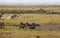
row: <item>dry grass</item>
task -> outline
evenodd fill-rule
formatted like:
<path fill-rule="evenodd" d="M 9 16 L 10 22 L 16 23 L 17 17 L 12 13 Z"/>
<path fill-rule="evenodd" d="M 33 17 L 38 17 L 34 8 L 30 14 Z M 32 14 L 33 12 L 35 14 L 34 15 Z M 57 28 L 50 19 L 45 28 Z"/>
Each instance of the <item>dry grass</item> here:
<path fill-rule="evenodd" d="M 40 38 L 60 38 L 60 31 L 50 31 L 44 30 L 46 31 L 40 30 L 41 31 L 37 30 L 32 30 L 26 29 L 22 30 L 24 29 L 20 29 L 17 27 L 12 26 L 8 26 L 4 29 L 0 29 L 0 38 L 36 38 L 36 36 L 40 36 Z"/>
<path fill-rule="evenodd" d="M 22 30 L 24 29 L 19 29 L 19 27 L 13 26 L 6 26 L 5 29 L 0 29 L 0 38 L 36 38 L 36 36 L 40 36 L 40 38 L 60 38 L 60 31 L 50 31 L 44 30 L 46 31 L 40 30 L 41 31 L 37 30 L 32 30 L 26 29 Z M 60 15 L 50 14 L 18 14 L 18 16 L 22 17 L 20 18 L 14 19 L 10 19 L 0 20 L 0 22 L 3 22 L 11 24 L 9 25 L 15 24 L 19 24 L 21 22 L 27 23 L 26 22 L 32 23 L 33 22 L 41 24 L 60 24 Z M 11 16 L 13 14 L 4 14 L 4 16 Z"/>
<path fill-rule="evenodd" d="M 6 28 L 4 29 L 0 29 L 0 38 L 36 38 L 36 36 L 40 36 L 40 38 L 60 38 L 60 31 L 50 31 L 44 30 L 46 31 L 40 30 L 41 31 L 37 30 L 32 30 L 26 29 L 22 30 L 24 29 L 19 29 L 18 27 L 10 26 L 6 26 Z"/>
<path fill-rule="evenodd" d="M 33 22 L 41 24 L 60 24 L 60 15 L 50 14 L 16 14 L 21 18 L 14 19 L 10 19 L 0 20 L 0 23 L 2 21 L 6 23 L 12 23 L 19 24 L 21 22 L 25 22 L 26 23 L 27 22 L 32 23 Z M 12 16 L 14 14 L 6 14 L 3 16 Z"/>

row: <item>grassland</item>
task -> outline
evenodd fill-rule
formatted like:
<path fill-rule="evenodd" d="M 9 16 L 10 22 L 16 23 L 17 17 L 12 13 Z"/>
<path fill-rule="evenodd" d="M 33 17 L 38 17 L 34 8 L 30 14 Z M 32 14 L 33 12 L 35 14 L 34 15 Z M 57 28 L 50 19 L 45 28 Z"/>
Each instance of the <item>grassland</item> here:
<path fill-rule="evenodd" d="M 11 23 L 19 24 L 21 22 L 26 22 L 24 23 L 28 22 L 31 23 L 33 22 L 41 24 L 60 24 L 60 15 L 56 14 L 16 14 L 20 17 L 16 19 L 10 19 L 0 20 L 0 22 Z M 4 14 L 4 16 L 8 17 L 13 15 L 15 14 Z"/>
<path fill-rule="evenodd" d="M 0 38 L 36 38 L 36 36 L 40 36 L 40 38 L 60 38 L 60 31 L 48 31 L 44 30 L 46 31 L 40 30 L 32 30 L 26 29 L 22 30 L 24 29 L 19 29 L 18 27 L 10 26 L 6 26 L 6 28 L 4 29 L 0 29 Z"/>
<path fill-rule="evenodd" d="M 60 25 L 60 15 L 59 14 L 37 14 L 38 12 L 33 14 L 17 14 L 20 17 L 15 19 L 4 19 L 2 20 L 0 19 L 0 22 L 4 22 L 6 26 L 5 26 L 5 29 L 0 29 L 0 38 L 36 38 L 36 36 L 40 36 L 40 38 L 60 38 L 60 31 L 54 31 L 52 30 L 52 31 L 44 30 L 44 31 L 43 30 L 30 30 L 30 29 L 25 29 L 23 30 L 23 29 L 19 29 L 19 27 L 18 25 L 20 22 L 23 22 L 26 23 L 27 21 L 28 23 L 33 23 L 34 22 L 34 23 L 39 23 L 41 25 L 41 24 L 44 24 L 45 25 L 45 24 L 56 24 L 57 25 L 59 24 Z M 45 5 L 44 7 L 43 5 L 33 5 L 33 6 L 30 5 L 28 6 L 21 5 L 20 7 L 19 5 L 12 6 L 12 5 L 7 5 L 8 6 L 0 5 L 0 13 L 7 13 L 7 14 L 5 14 L 3 15 L 4 17 L 8 17 L 14 15 L 14 14 L 8 14 L 8 12 L 11 13 L 10 11 L 14 10 L 13 11 L 16 11 L 16 10 L 19 11 L 19 13 L 21 13 L 21 11 L 27 11 L 29 9 L 29 10 L 33 10 L 33 11 L 40 10 L 42 8 L 43 10 L 47 10 L 48 11 L 60 12 L 60 5 L 52 5 L 51 7 L 50 5 Z M 16 25 L 15 27 L 14 25 Z M 11 12 L 14 13 L 14 12 Z M 16 12 L 16 13 L 18 13 Z M 29 13 L 29 12 L 28 12 Z"/>
<path fill-rule="evenodd" d="M 8 19 L 0 20 L 0 22 L 3 22 L 8 25 L 6 26 L 5 29 L 0 29 L 0 38 L 36 38 L 36 36 L 40 36 L 40 38 L 60 38 L 60 31 L 53 31 L 43 30 L 45 31 L 41 30 L 34 30 L 26 29 L 22 30 L 24 29 L 19 29 L 19 27 L 18 26 L 14 26 L 14 24 L 17 25 L 21 22 L 27 23 L 26 22 L 32 23 L 33 22 L 41 24 L 60 24 L 60 15 L 56 14 L 57 15 L 53 14 L 16 14 L 20 17 L 19 18 L 13 19 Z M 14 14 L 12 14 L 4 14 L 4 16 L 10 16 Z M 11 25 L 13 26 L 8 26 Z"/>

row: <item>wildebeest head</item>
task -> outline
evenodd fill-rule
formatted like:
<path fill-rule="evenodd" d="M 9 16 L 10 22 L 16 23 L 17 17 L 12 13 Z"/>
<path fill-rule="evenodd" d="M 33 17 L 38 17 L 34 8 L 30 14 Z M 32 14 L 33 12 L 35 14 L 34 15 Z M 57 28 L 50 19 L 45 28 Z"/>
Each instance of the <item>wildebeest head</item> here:
<path fill-rule="evenodd" d="M 30 26 L 30 25 L 27 21 L 26 26 Z"/>

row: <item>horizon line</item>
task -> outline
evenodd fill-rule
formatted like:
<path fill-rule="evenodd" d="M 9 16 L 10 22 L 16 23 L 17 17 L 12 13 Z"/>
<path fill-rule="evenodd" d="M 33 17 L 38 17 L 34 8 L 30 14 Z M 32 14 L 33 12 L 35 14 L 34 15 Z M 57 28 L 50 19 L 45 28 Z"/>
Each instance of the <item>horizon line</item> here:
<path fill-rule="evenodd" d="M 60 5 L 60 2 L 54 2 L 56 3 L 51 2 L 47 3 L 10 3 L 4 2 L 0 2 L 0 5 Z"/>

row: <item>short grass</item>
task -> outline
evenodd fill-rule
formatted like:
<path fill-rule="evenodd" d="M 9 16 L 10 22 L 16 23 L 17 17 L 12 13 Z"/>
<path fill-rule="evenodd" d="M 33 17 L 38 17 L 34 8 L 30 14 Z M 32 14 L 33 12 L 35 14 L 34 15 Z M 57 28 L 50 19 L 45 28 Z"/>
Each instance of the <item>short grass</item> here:
<path fill-rule="evenodd" d="M 10 24 L 14 23 L 15 24 L 19 24 L 21 22 L 27 23 L 26 22 L 32 23 L 33 22 L 41 24 L 60 24 L 60 15 L 56 14 L 16 14 L 21 18 L 14 19 L 10 19 L 0 20 L 0 22 L 10 23 Z M 3 15 L 7 17 L 8 16 L 12 16 L 14 14 L 5 14 Z"/>
<path fill-rule="evenodd" d="M 53 31 L 43 30 L 45 31 L 41 30 L 34 30 L 26 29 L 22 30 L 24 29 L 19 29 L 19 26 L 15 26 L 13 25 L 17 25 L 21 22 L 27 23 L 25 22 L 32 23 L 33 22 L 41 24 L 60 24 L 60 15 L 50 14 L 16 14 L 21 18 L 14 19 L 10 19 L 0 20 L 0 22 L 4 22 L 7 26 L 6 25 L 5 29 L 0 29 L 0 38 L 36 38 L 36 36 L 40 36 L 40 38 L 60 38 L 60 31 Z M 14 14 L 12 14 L 4 14 L 4 16 L 10 16 Z M 11 25 L 13 26 L 8 26 Z"/>
<path fill-rule="evenodd" d="M 26 29 L 22 30 L 24 29 L 19 29 L 18 27 L 12 26 L 6 26 L 6 28 L 4 29 L 0 29 L 0 38 L 36 38 L 36 36 L 40 36 L 40 38 L 60 38 L 60 31 L 53 31 L 43 30 L 45 31 L 41 30 L 34 30 Z"/>

